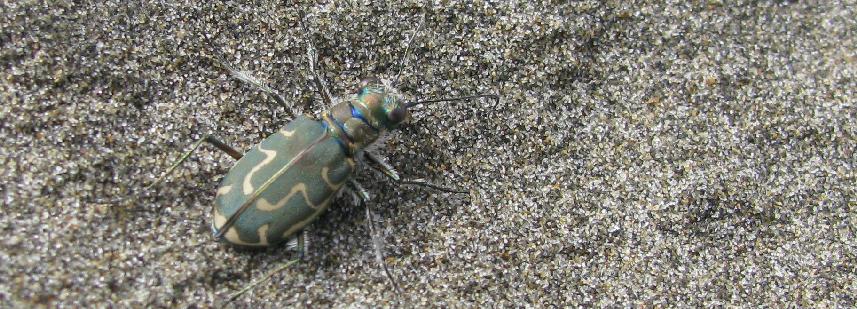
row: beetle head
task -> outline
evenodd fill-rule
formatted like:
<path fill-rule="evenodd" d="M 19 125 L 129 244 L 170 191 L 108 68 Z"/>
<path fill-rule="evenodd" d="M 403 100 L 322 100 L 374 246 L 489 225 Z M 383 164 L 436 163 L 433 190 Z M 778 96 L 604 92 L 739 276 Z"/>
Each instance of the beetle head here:
<path fill-rule="evenodd" d="M 395 89 L 376 77 L 371 77 L 361 81 L 356 100 L 357 104 L 370 123 L 377 128 L 381 128 L 389 130 L 394 129 L 408 118 L 409 115 L 407 107 L 402 97 Z"/>

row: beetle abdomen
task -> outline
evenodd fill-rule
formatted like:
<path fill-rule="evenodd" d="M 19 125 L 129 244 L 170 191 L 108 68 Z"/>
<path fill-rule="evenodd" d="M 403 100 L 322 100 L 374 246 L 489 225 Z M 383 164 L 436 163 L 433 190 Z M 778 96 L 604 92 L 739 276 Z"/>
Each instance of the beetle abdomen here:
<path fill-rule="evenodd" d="M 221 233 L 226 241 L 240 246 L 267 246 L 281 242 L 311 222 L 327 208 L 333 198 L 355 170 L 355 161 L 345 154 L 338 142 L 326 131 L 321 122 L 300 116 L 288 124 L 278 132 L 271 135 L 245 154 L 229 172 L 222 181 L 215 198 L 213 228 L 216 235 Z M 229 229 L 222 233 L 223 228 Z"/>

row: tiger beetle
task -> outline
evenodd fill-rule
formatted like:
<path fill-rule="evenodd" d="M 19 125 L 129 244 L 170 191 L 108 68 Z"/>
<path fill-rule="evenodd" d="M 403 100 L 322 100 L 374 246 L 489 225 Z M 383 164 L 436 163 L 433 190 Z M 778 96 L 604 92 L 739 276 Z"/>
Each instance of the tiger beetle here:
<path fill-rule="evenodd" d="M 490 98 L 498 103 L 499 97 L 491 93 L 434 100 L 406 101 L 390 82 L 374 77 L 362 80 L 356 93 L 335 104 L 315 68 L 316 54 L 312 42 L 307 39 L 307 54 L 310 71 L 318 90 L 329 108 L 318 120 L 300 115 L 243 154 L 209 134 L 201 138 L 147 189 L 159 184 L 206 141 L 238 161 L 222 180 L 216 192 L 212 214 L 212 229 L 215 238 L 238 247 L 263 248 L 289 241 L 302 255 L 307 239 L 301 231 L 321 215 L 341 192 L 349 191 L 365 209 L 377 261 L 400 295 L 399 287 L 383 261 L 380 241 L 373 226 L 368 193 L 353 177 L 362 163 L 376 170 L 394 182 L 401 184 L 420 185 L 446 192 L 467 193 L 436 185 L 421 179 L 409 180 L 401 178 L 396 171 L 379 156 L 366 148 L 409 118 L 411 108 L 424 104 Z M 290 107 L 277 92 L 249 75 L 230 66 L 219 57 L 215 60 L 226 68 L 234 77 L 269 95 L 282 106 Z M 231 296 L 230 301 L 279 271 L 297 262 L 299 258 L 284 263 L 263 277 Z"/>

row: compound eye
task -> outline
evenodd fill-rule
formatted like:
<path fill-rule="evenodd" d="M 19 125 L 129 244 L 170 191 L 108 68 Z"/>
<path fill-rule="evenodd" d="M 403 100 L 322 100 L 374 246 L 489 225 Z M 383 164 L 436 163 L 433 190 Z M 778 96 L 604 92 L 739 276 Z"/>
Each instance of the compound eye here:
<path fill-rule="evenodd" d="M 388 113 L 388 119 L 393 123 L 400 123 L 406 119 L 407 115 L 407 111 L 404 107 L 400 106 L 399 106 L 394 109 Z"/>

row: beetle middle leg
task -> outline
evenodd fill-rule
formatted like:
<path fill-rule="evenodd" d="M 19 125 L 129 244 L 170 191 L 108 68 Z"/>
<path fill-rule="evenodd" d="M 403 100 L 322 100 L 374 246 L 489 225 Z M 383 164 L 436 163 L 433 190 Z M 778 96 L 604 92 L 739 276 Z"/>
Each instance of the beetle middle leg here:
<path fill-rule="evenodd" d="M 333 101 L 324 81 L 316 68 L 318 57 L 317 50 L 313 43 L 312 37 L 308 28 L 304 22 L 307 14 L 301 10 L 299 23 L 306 35 L 305 38 L 307 46 L 307 55 L 309 68 L 310 72 L 313 76 L 314 83 L 318 90 L 322 95 L 324 101 L 328 108 L 334 106 Z"/>
<path fill-rule="evenodd" d="M 324 100 L 328 107 L 334 106 L 333 101 L 324 81 L 319 74 L 316 68 L 318 56 L 315 48 L 312 43 L 308 37 L 307 48 L 307 56 L 311 73 L 313 75 L 313 79 L 316 85 L 321 93 Z"/>
<path fill-rule="evenodd" d="M 384 260 L 383 249 L 383 243 L 375 228 L 373 220 L 373 215 L 368 202 L 370 198 L 368 193 L 358 182 L 351 178 L 349 181 L 350 188 L 355 192 L 366 212 L 366 218 L 373 244 L 376 261 L 383 269 L 386 275 L 393 285 L 399 295 L 403 295 L 403 294 L 397 282 L 391 274 Z"/>
<path fill-rule="evenodd" d="M 272 98 L 278 104 L 284 108 L 294 116 L 301 114 L 295 107 L 287 103 L 284 97 L 274 89 L 258 79 L 254 77 L 246 71 L 234 67 L 227 62 L 215 51 L 211 57 L 213 61 L 227 70 L 233 77 Z M 215 50 L 213 44 L 208 37 L 203 35 L 202 37 L 206 44 L 213 50 Z M 276 118 L 276 114 L 272 108 L 272 113 Z"/>

